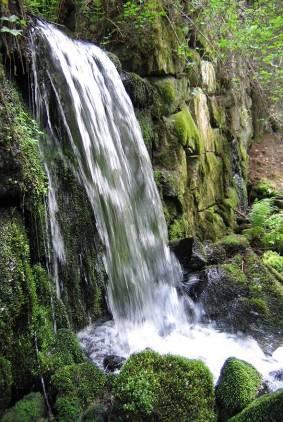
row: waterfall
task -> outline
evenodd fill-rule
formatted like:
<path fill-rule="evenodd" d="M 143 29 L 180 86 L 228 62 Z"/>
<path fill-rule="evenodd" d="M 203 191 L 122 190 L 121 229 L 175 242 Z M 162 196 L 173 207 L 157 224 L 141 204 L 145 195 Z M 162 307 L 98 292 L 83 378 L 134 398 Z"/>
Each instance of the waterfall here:
<path fill-rule="evenodd" d="M 114 320 L 88 327 L 78 335 L 82 345 L 90 356 L 98 365 L 103 366 L 103 359 L 108 353 L 127 357 L 131 353 L 150 347 L 162 353 L 172 353 L 204 360 L 212 371 L 216 380 L 225 359 L 230 356 L 236 356 L 252 363 L 267 377 L 271 369 L 278 368 L 279 358 L 266 356 L 254 339 L 221 332 L 210 324 L 201 324 L 202 309 L 186 296 L 178 294 L 177 288 L 182 275 L 180 265 L 168 247 L 167 228 L 150 161 L 134 111 L 115 66 L 101 49 L 91 44 L 71 39 L 52 25 L 39 21 L 31 33 L 31 44 L 34 100 L 36 116 L 51 141 L 41 146 L 44 158 L 51 151 L 66 163 L 87 195 L 92 208 L 98 230 L 104 249 L 104 265 L 108 276 L 107 297 L 109 307 Z M 49 211 L 51 242 L 56 264 L 64 259 L 64 241 L 56 221 L 58 211 L 56 199 L 56 181 L 52 169 L 52 159 L 45 162 L 49 183 Z M 57 290 L 59 295 L 61 286 L 57 279 Z M 56 266 L 53 272 L 56 279 Z"/>
<path fill-rule="evenodd" d="M 55 106 L 74 159 L 71 165 L 75 175 L 86 191 L 95 216 L 97 226 L 104 248 L 104 265 L 109 278 L 107 296 L 109 306 L 115 321 L 129 320 L 135 323 L 150 318 L 162 327 L 170 314 L 175 315 L 178 302 L 175 286 L 181 276 L 180 266 L 168 247 L 167 229 L 158 192 L 154 181 L 151 163 L 130 99 L 126 93 L 116 68 L 104 52 L 94 45 L 72 40 L 50 24 L 39 22 L 31 35 L 34 84 L 34 96 L 37 117 L 42 123 L 49 136 L 55 138 L 55 144 L 59 154 L 64 154 L 54 122 Z M 55 194 L 50 194 L 50 208 L 52 244 L 59 259 L 63 259 L 62 242 L 55 219 L 56 209 Z M 157 299 L 161 302 L 162 312 L 154 306 Z M 52 190 L 52 181 L 48 170 L 50 186 Z M 48 59 L 43 61 L 42 50 Z"/>

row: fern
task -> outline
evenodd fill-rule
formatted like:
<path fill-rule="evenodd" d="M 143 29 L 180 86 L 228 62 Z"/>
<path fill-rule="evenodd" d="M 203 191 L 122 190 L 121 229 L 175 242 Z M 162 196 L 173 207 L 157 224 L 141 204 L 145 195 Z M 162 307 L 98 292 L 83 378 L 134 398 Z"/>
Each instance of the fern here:
<path fill-rule="evenodd" d="M 255 202 L 253 205 L 251 210 L 249 214 L 249 219 L 251 224 L 253 228 L 258 227 L 262 228 L 266 225 L 269 218 L 272 214 L 274 211 L 273 201 L 270 199 L 263 199 L 263 200 Z"/>

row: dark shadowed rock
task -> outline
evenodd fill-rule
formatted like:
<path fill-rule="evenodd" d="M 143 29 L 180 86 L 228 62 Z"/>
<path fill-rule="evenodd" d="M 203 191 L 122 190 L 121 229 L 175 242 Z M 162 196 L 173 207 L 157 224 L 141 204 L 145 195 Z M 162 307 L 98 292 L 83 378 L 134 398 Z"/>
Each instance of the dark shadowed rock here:
<path fill-rule="evenodd" d="M 103 363 L 104 369 L 108 372 L 113 372 L 120 369 L 126 359 L 122 357 L 115 355 L 109 355 L 104 358 Z"/>

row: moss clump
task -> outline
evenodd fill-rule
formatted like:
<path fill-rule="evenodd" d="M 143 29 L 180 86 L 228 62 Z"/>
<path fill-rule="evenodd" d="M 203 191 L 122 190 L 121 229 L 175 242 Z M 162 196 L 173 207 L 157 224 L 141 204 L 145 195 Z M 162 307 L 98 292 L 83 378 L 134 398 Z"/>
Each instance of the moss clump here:
<path fill-rule="evenodd" d="M 270 198 L 275 197 L 278 193 L 272 182 L 271 182 L 267 180 L 261 180 L 253 187 L 254 195 L 257 199 Z"/>
<path fill-rule="evenodd" d="M 21 400 L 16 403 L 12 408 L 6 411 L 1 420 L 1 422 L 31 422 L 38 421 L 46 415 L 46 411 L 45 404 L 43 396 L 39 393 L 30 393 Z"/>
<path fill-rule="evenodd" d="M 36 209 L 42 201 L 47 192 L 47 179 L 44 172 L 40 157 L 38 140 L 39 141 L 41 133 L 37 124 L 31 118 L 26 111 L 21 99 L 13 86 L 6 79 L 2 65 L 0 63 L 0 119 L 3 123 L 4 128 L 0 136 L 1 144 L 0 153 L 8 157 L 12 154 L 11 168 L 9 162 L 5 169 L 9 178 L 10 185 L 18 186 L 23 196 L 24 193 L 26 202 L 25 206 L 35 206 Z"/>
<path fill-rule="evenodd" d="M 0 291 L 0 306 L 1 310 L 0 331 L 1 342 L 0 353 L 11 362 L 13 377 L 13 388 L 16 394 L 20 396 L 27 391 L 35 383 L 44 368 L 39 365 L 39 361 L 45 361 L 50 347 L 54 340 L 54 314 L 58 316 L 57 327 L 60 328 L 64 322 L 64 318 L 59 317 L 57 308 L 52 309 L 51 302 L 56 303 L 54 287 L 43 268 L 38 265 L 32 267 L 31 263 L 29 246 L 22 220 L 16 212 L 12 213 L 1 211 L 0 216 L 0 272 L 1 276 Z"/>
<path fill-rule="evenodd" d="M 255 400 L 239 414 L 229 419 L 229 422 L 281 422 L 283 413 L 283 390 L 281 390 L 272 394 L 267 394 Z"/>
<path fill-rule="evenodd" d="M 236 414 L 246 407 L 251 401 L 255 399 L 262 381 L 261 375 L 258 372 L 252 365 L 244 361 L 234 358 L 228 358 L 225 362 L 220 375 L 216 389 L 216 398 L 220 411 L 223 420 L 227 420 L 230 417 Z"/>
<path fill-rule="evenodd" d="M 233 262 L 227 263 L 222 265 L 222 267 L 226 272 L 229 278 L 233 280 L 234 283 L 242 285 L 245 285 L 247 281 L 246 276 L 239 263 L 238 258 L 239 260 L 240 258 L 243 263 L 241 256 L 237 255 L 237 262 L 235 259 Z"/>
<path fill-rule="evenodd" d="M 213 381 L 210 373 L 206 366 L 201 362 L 196 360 L 188 360 L 182 357 L 166 355 L 162 356 L 152 351 L 145 351 L 137 354 L 132 355 L 123 367 L 114 384 L 113 391 L 115 398 L 115 404 L 122 417 L 132 420 L 152 420 L 156 418 L 163 421 L 170 421 L 174 420 L 183 421 L 211 421 L 216 419 L 213 411 L 214 403 Z"/>
<path fill-rule="evenodd" d="M 94 365 L 90 363 L 80 363 L 82 364 L 68 365 L 58 370 L 51 380 L 52 389 L 56 396 L 55 409 L 59 419 L 62 420 L 78 420 L 78 416 L 90 405 L 102 395 L 106 384 L 106 375 Z"/>
<path fill-rule="evenodd" d="M 9 404 L 11 399 L 11 394 L 12 380 L 13 382 L 12 376 L 11 363 L 6 359 L 5 358 L 0 356 L 0 415 L 1 413 L 1 409 L 5 409 Z"/>
<path fill-rule="evenodd" d="M 170 120 L 173 124 L 173 129 L 178 141 L 183 147 L 187 148 L 190 153 L 198 154 L 200 151 L 200 135 L 197 127 L 189 111 L 188 107 L 184 107 L 180 112 L 170 117 Z"/>
<path fill-rule="evenodd" d="M 222 246 L 225 250 L 228 257 L 236 254 L 245 252 L 245 250 L 249 247 L 249 243 L 245 236 L 232 234 L 224 237 L 217 242 L 217 246 Z"/>
<path fill-rule="evenodd" d="M 263 257 L 263 261 L 265 265 L 270 266 L 280 273 L 283 277 L 283 256 L 281 256 L 276 252 L 272 251 L 268 251 L 264 253 Z"/>
<path fill-rule="evenodd" d="M 81 349 L 77 338 L 74 333 L 68 329 L 59 329 L 55 335 L 53 345 L 52 343 L 47 352 L 40 354 L 42 371 L 43 371 L 47 374 L 53 374 L 59 369 L 67 365 L 77 364 L 85 362 L 85 357 Z"/>

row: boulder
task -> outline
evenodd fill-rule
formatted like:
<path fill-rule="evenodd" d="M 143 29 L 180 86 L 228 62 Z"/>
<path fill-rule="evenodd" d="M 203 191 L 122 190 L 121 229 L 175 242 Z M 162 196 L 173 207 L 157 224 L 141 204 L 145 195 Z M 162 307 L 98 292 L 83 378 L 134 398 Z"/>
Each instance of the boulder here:
<path fill-rule="evenodd" d="M 220 412 L 221 420 L 225 421 L 230 417 L 238 413 L 250 404 L 257 396 L 262 380 L 261 376 L 255 368 L 250 364 L 244 361 L 231 357 L 226 360 L 221 370 L 221 373 L 216 388 L 216 401 Z"/>

